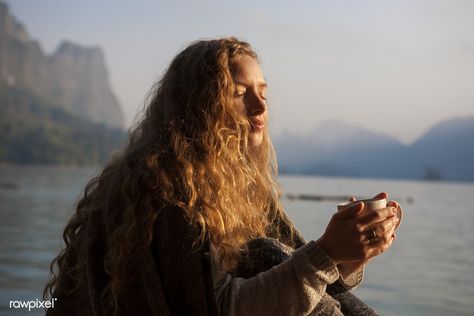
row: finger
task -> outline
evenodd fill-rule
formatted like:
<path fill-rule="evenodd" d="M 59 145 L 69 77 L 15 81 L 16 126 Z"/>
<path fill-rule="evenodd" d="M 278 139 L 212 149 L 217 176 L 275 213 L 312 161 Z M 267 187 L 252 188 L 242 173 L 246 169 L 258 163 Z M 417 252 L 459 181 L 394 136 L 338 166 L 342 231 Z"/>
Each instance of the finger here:
<path fill-rule="evenodd" d="M 383 247 L 391 244 L 393 240 L 393 232 L 391 231 L 387 233 L 380 236 L 383 242 Z"/>
<path fill-rule="evenodd" d="M 376 234 L 374 235 L 380 236 L 382 235 L 390 232 L 391 234 L 392 235 L 399 220 L 396 216 L 391 216 L 374 225 L 366 229 L 368 230 L 372 230 Z"/>
<path fill-rule="evenodd" d="M 372 199 L 386 199 L 388 198 L 388 194 L 386 192 L 382 192 L 380 193 L 373 197 L 375 198 Z"/>
<path fill-rule="evenodd" d="M 389 234 L 384 234 L 386 235 L 376 237 L 369 240 L 368 245 L 370 249 L 369 249 L 368 253 L 369 257 L 373 257 L 378 255 L 382 253 L 386 250 L 392 245 L 393 239 L 391 235 Z"/>
<path fill-rule="evenodd" d="M 392 200 L 387 202 L 387 206 L 391 206 L 396 208 L 399 207 L 399 203 L 395 201 Z"/>
<path fill-rule="evenodd" d="M 384 248 L 384 243 L 382 239 L 382 238 L 377 237 L 369 240 L 367 244 L 368 249 L 366 249 L 366 258 L 369 259 L 369 260 L 382 253 Z"/>
<path fill-rule="evenodd" d="M 363 241 L 368 242 L 372 239 L 377 238 L 378 236 L 375 230 L 371 228 L 368 228 L 362 232 L 363 236 L 362 242 Z"/>
<path fill-rule="evenodd" d="M 349 200 L 349 202 L 353 202 L 357 200 L 356 199 L 353 195 Z"/>
<path fill-rule="evenodd" d="M 348 219 L 352 218 L 359 214 L 363 208 L 363 202 L 360 202 L 353 205 L 351 205 L 334 214 L 333 219 L 337 220 L 341 220 Z"/>
<path fill-rule="evenodd" d="M 379 250 L 379 254 L 383 253 L 391 247 L 393 242 L 393 238 L 390 236 L 389 236 L 387 241 L 383 244 Z"/>
<path fill-rule="evenodd" d="M 400 223 L 400 221 L 403 215 L 403 212 L 401 207 L 399 203 L 395 201 L 389 201 L 387 204 L 387 206 L 391 206 L 396 208 L 397 209 L 396 216 L 399 220 L 398 224 L 397 222 L 397 228 Z"/>
<path fill-rule="evenodd" d="M 381 209 L 375 210 L 362 215 L 357 219 L 357 221 L 361 228 L 365 229 L 365 228 L 373 225 L 386 219 L 386 218 L 395 216 L 397 211 L 396 208 L 392 207 L 387 207 Z"/>

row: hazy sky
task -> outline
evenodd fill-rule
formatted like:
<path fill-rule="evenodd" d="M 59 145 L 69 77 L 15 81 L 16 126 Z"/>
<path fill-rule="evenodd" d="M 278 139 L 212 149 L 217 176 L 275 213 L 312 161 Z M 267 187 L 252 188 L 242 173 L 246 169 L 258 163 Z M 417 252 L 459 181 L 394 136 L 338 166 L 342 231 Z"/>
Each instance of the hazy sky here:
<path fill-rule="evenodd" d="M 474 115 L 474 0 L 403 0 L 391 1 L 375 0 L 277 1 L 173 1 L 21 0 L 6 0 L 12 12 L 27 28 L 31 37 L 38 39 L 47 53 L 52 53 L 62 39 L 68 39 L 85 46 L 100 45 L 104 50 L 110 73 L 111 84 L 119 99 L 129 124 L 143 103 L 146 92 L 159 77 L 174 55 L 191 42 L 198 39 L 233 35 L 250 42 L 260 56 L 261 64 L 270 87 L 269 100 L 272 133 L 276 136 L 286 130 L 302 134 L 307 133 L 322 121 L 336 118 L 394 136 L 406 143 L 412 142 L 434 124 L 448 118 Z"/>

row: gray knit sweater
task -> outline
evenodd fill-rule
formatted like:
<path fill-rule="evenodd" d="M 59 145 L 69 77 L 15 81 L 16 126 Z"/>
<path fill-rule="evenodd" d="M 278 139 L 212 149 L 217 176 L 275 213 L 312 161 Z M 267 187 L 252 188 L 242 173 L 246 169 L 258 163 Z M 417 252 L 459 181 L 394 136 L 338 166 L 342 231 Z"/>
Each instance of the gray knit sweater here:
<path fill-rule="evenodd" d="M 215 294 L 220 311 L 222 315 L 296 315 L 342 315 L 339 302 L 326 293 L 326 286 L 340 279 L 349 289 L 359 285 L 363 276 L 363 268 L 355 272 L 345 279 L 341 277 L 337 268 L 314 240 L 310 242 L 293 252 L 291 258 L 262 273 L 250 278 L 233 277 L 225 271 L 220 270 L 215 259 L 215 248 L 211 245 L 212 268 L 214 277 Z"/>

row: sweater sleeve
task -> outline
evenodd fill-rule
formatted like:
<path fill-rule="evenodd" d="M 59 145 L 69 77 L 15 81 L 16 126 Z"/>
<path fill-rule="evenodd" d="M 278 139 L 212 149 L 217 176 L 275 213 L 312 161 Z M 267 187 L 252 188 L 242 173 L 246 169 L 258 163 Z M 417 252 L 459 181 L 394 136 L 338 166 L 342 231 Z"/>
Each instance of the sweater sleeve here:
<path fill-rule="evenodd" d="M 309 315 L 320 302 L 326 304 L 336 304 L 332 301 L 324 299 L 326 286 L 338 280 L 340 276 L 336 267 L 315 241 L 311 241 L 294 252 L 291 258 L 272 268 L 249 279 L 239 278 L 233 278 L 228 273 L 218 270 L 215 263 L 213 264 L 216 298 L 222 315 Z M 329 306 L 329 309 L 338 310 L 337 306 Z M 323 308 L 328 308 L 328 306 L 319 306 Z"/>
<path fill-rule="evenodd" d="M 365 266 L 364 266 L 352 273 L 345 278 L 344 279 L 340 273 L 340 280 L 346 288 L 350 290 L 355 288 L 361 284 L 363 279 L 365 268 Z"/>

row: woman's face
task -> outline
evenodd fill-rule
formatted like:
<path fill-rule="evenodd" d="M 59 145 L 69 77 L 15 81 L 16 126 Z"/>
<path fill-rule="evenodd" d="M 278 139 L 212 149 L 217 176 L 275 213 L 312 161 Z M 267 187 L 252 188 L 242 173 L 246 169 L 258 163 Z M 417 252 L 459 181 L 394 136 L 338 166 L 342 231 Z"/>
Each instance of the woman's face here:
<path fill-rule="evenodd" d="M 237 105 L 237 110 L 248 118 L 251 124 L 251 130 L 249 136 L 249 144 L 252 146 L 259 146 L 262 142 L 264 129 L 267 122 L 267 115 L 266 94 L 267 86 L 260 67 L 256 60 L 250 56 L 244 55 L 231 65 L 231 71 L 235 85 L 234 98 Z"/>

